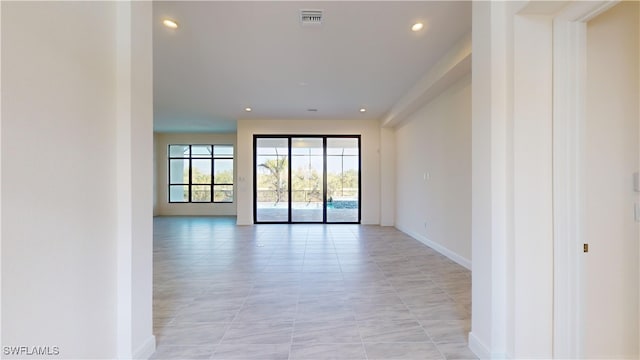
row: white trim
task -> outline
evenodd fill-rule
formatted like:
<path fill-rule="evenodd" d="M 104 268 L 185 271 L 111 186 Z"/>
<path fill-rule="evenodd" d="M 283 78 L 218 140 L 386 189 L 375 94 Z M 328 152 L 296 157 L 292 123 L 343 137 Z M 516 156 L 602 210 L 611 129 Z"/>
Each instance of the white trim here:
<path fill-rule="evenodd" d="M 607 0 L 605 1 L 587 2 L 578 6 L 571 7 L 565 10 L 564 14 L 572 13 L 572 18 L 566 20 L 585 23 L 600 15 L 619 3 L 622 0 Z"/>
<path fill-rule="evenodd" d="M 2 269 L 2 210 L 2 206 L 0 206 L 0 269 Z M 0 276 L 0 324 L 3 324 L 2 319 L 2 281 L 2 276 Z M 0 156 L 0 204 L 2 204 L 2 185 L 2 161 Z M 0 149 L 2 149 L 2 135 L 1 137 L 2 129 L 2 121 L 1 100 L 0 102 Z M 2 41 L 1 30 L 0 31 L 0 70 L 1 68 L 2 50 Z M 2 326 L 0 326 L 0 345 L 5 345 L 2 341 Z M 2 13 L 2 7 L 0 4 L 0 30 L 2 29 L 1 25 Z M 0 72 L 0 84 L 2 84 L 1 77 L 1 70 Z M 0 95 L 1 93 L 1 85 L 0 87 Z"/>
<path fill-rule="evenodd" d="M 473 1 L 472 85 L 472 270 L 473 274 L 472 295 L 472 330 L 480 339 L 487 339 L 483 358 L 490 357 L 491 353 L 507 353 L 514 333 L 508 322 L 513 309 L 510 305 L 511 279 L 514 274 L 511 270 L 512 250 L 510 246 L 512 229 L 512 156 L 511 99 L 513 91 L 512 32 L 513 23 L 510 14 L 518 4 L 510 2 Z M 471 344 L 477 353 L 479 347 Z"/>
<path fill-rule="evenodd" d="M 551 90 L 553 82 L 552 22 L 550 17 L 537 15 L 514 16 L 513 23 L 513 72 L 513 230 L 513 294 L 513 356 L 517 358 L 551 358 L 553 353 L 553 253 L 553 193 L 552 178 L 553 100 Z"/>
<path fill-rule="evenodd" d="M 133 355 L 133 359 L 144 359 L 144 360 L 148 359 L 152 356 L 156 349 L 156 341 L 155 336 L 151 335 L 147 339 L 139 348 L 134 351 Z"/>
<path fill-rule="evenodd" d="M 132 242 L 132 200 L 133 196 L 131 180 L 132 176 L 132 163 L 131 156 L 132 152 L 131 129 L 132 117 L 131 113 L 132 105 L 131 99 L 132 95 L 131 82 L 132 75 L 131 54 L 132 35 L 131 22 L 131 3 L 127 1 L 116 3 L 117 34 L 116 43 L 117 47 L 116 56 L 117 75 L 116 80 L 117 92 L 116 119 L 116 133 L 118 144 L 116 151 L 117 209 L 117 239 L 116 243 L 117 251 L 117 283 L 116 302 L 117 306 L 116 329 L 117 338 L 116 353 L 118 358 L 131 358 L 132 354 L 133 295 L 132 290 L 133 263 Z"/>
<path fill-rule="evenodd" d="M 505 354 L 491 354 L 489 347 L 476 337 L 474 333 L 470 331 L 468 338 L 469 349 L 480 359 L 508 359 L 509 357 Z"/>
<path fill-rule="evenodd" d="M 492 352 L 507 352 L 514 333 L 513 323 L 508 320 L 513 318 L 514 308 L 512 298 L 514 283 L 514 248 L 511 244 L 514 234 L 514 192 L 513 175 L 514 171 L 513 138 L 513 97 L 514 93 L 513 60 L 513 21 L 509 21 L 502 15 L 518 5 L 514 3 L 501 2 L 491 5 L 490 54 L 489 71 L 491 75 L 490 98 L 490 161 L 489 167 L 490 181 L 490 229 L 490 270 L 491 286 L 486 288 L 473 284 L 472 288 L 477 292 L 490 292 L 490 312 L 491 326 L 490 335 Z"/>
<path fill-rule="evenodd" d="M 582 168 L 582 140 L 584 135 L 586 64 L 586 22 L 592 19 L 615 5 L 619 1 L 599 1 L 597 2 L 575 2 L 554 16 L 554 75 L 553 90 L 554 98 L 553 181 L 554 202 L 553 206 L 554 218 L 554 342 L 553 356 L 559 358 L 576 358 L 581 357 L 584 327 L 582 314 L 583 310 L 582 261 L 582 226 L 581 201 L 584 189 L 579 186 Z"/>
<path fill-rule="evenodd" d="M 395 127 L 399 125 L 404 121 L 412 114 L 424 105 L 428 103 L 465 75 L 471 71 L 471 62 L 472 34 L 468 33 L 451 47 L 429 71 L 420 79 L 416 83 L 401 99 L 397 101 L 386 115 L 381 119 L 381 127 Z"/>
<path fill-rule="evenodd" d="M 396 229 L 397 229 L 406 234 L 421 242 L 434 250 L 467 269 L 471 271 L 471 260 L 467 259 L 460 255 L 443 246 L 442 245 L 431 240 L 422 235 L 416 233 L 410 230 L 404 229 L 400 226 L 396 225 Z"/>
<path fill-rule="evenodd" d="M 578 301 L 580 273 L 576 256 L 581 238 L 578 212 L 581 189 L 577 180 L 580 176 L 579 152 L 581 135 L 581 125 L 584 114 L 584 78 L 585 64 L 584 51 L 585 27 L 583 23 L 569 22 L 556 19 L 554 23 L 554 147 L 554 268 L 554 357 L 573 358 L 577 356 L 581 328 L 579 324 L 580 302 Z"/>

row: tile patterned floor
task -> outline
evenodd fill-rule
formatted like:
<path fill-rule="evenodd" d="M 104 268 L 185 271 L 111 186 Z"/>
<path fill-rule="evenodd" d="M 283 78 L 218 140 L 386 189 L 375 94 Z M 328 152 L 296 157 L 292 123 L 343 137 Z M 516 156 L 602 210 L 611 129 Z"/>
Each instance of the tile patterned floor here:
<path fill-rule="evenodd" d="M 408 236 L 392 228 L 354 225 L 279 225 L 235 226 L 235 218 L 180 217 L 159 217 L 154 220 L 154 327 L 158 348 L 152 359 L 476 359 L 467 347 L 471 305 L 470 272 Z"/>

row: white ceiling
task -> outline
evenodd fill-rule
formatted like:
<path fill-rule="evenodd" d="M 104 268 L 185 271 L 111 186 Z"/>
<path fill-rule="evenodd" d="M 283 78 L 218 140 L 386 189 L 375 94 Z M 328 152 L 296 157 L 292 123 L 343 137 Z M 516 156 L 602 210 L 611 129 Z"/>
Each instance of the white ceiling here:
<path fill-rule="evenodd" d="M 154 130 L 160 132 L 235 132 L 237 119 L 382 119 L 391 108 L 443 55 L 457 41 L 471 30 L 471 2 L 452 1 L 378 2 L 313 1 L 293 2 L 226 2 L 156 1 L 154 5 Z M 324 9 L 323 25 L 300 25 L 299 9 Z M 165 28 L 160 22 L 167 17 L 174 19 L 181 25 L 176 31 Z M 414 34 L 409 28 L 417 21 L 425 22 L 425 29 Z M 368 109 L 365 113 L 358 112 L 361 107 Z M 245 107 L 251 107 L 253 112 L 245 112 Z"/>

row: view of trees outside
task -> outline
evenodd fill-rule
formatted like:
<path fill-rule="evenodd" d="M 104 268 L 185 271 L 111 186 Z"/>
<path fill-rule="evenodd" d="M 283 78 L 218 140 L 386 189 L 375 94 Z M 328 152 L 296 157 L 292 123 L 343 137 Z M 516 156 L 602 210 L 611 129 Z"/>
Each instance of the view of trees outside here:
<path fill-rule="evenodd" d="M 258 165 L 259 172 L 257 177 L 258 199 L 259 202 L 272 202 L 276 205 L 282 201 L 288 201 L 288 161 L 286 156 L 281 157 L 277 156 L 274 158 L 268 159 Z"/>
<path fill-rule="evenodd" d="M 259 169 L 264 170 L 258 172 L 257 180 L 258 196 L 258 202 L 271 202 L 276 204 L 282 201 L 288 201 L 288 157 L 284 156 L 275 159 L 270 159 L 258 164 Z M 322 177 L 316 169 L 310 169 L 301 167 L 292 170 L 292 189 L 299 189 L 292 193 L 292 202 L 322 202 Z M 350 199 L 357 200 L 358 192 L 358 169 L 348 169 L 343 172 L 337 169 L 327 172 L 327 200 Z"/>
<path fill-rule="evenodd" d="M 327 173 L 327 197 L 329 200 L 346 199 L 358 200 L 358 172 L 353 168 L 341 173 Z"/>
<path fill-rule="evenodd" d="M 360 174 L 359 139 L 355 137 L 324 137 L 320 136 L 298 137 L 277 136 L 271 137 L 266 136 L 255 138 L 255 162 L 256 222 L 359 222 L 359 178 Z"/>
<path fill-rule="evenodd" d="M 170 202 L 176 202 L 201 202 L 233 202 L 233 145 L 169 145 L 169 175 L 170 181 L 169 190 Z M 211 172 L 212 164 L 214 169 L 213 177 Z"/>
<path fill-rule="evenodd" d="M 306 169 L 302 167 L 299 167 L 292 172 L 292 189 L 295 189 L 292 194 L 292 202 L 299 202 L 308 204 L 314 202 L 322 202 L 323 200 L 322 185 L 323 179 L 316 169 Z"/>
<path fill-rule="evenodd" d="M 205 173 L 201 170 L 193 166 L 192 173 L 192 202 L 211 202 L 211 183 L 212 178 L 210 173 Z M 229 202 L 233 201 L 233 185 L 213 185 L 214 202 Z M 214 178 L 215 183 L 229 184 L 233 183 L 233 169 L 228 169 L 220 172 L 216 172 L 215 179 Z M 184 179 L 185 183 L 188 183 L 188 170 L 184 175 Z M 188 192 L 188 188 L 183 191 Z M 184 196 L 188 196 L 187 192 Z M 202 185 L 195 185 L 197 184 L 204 184 Z"/>

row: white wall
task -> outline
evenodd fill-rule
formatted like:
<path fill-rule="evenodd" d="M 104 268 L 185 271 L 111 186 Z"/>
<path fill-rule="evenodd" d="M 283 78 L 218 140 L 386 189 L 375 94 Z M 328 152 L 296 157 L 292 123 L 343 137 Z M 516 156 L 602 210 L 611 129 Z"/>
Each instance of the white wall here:
<path fill-rule="evenodd" d="M 115 3 L 12 3 L 2 2 L 2 104 L 3 231 L 2 235 L 3 345 L 60 345 L 61 356 L 69 358 L 114 357 L 116 346 L 116 206 L 116 131 L 115 124 L 116 84 Z"/>
<path fill-rule="evenodd" d="M 380 213 L 380 226 L 395 226 L 396 200 L 396 147 L 395 130 L 392 128 L 380 127 L 380 166 L 382 170 L 380 177 L 380 194 L 381 198 Z"/>
<path fill-rule="evenodd" d="M 590 358 L 638 358 L 638 240 L 638 224 L 633 221 L 633 206 L 638 200 L 638 194 L 632 190 L 632 174 L 639 170 L 639 121 L 638 104 L 640 97 L 638 80 L 640 65 L 638 41 L 640 16 L 638 2 L 622 2 L 589 22 L 587 26 L 587 72 L 584 171 L 581 182 L 584 187 L 585 221 L 585 240 L 590 246 L 590 252 L 584 255 L 585 300 L 584 315 L 584 356 Z"/>
<path fill-rule="evenodd" d="M 396 227 L 435 248 L 467 268 L 471 266 L 471 75 L 468 74 L 420 109 L 396 128 Z"/>
<path fill-rule="evenodd" d="M 473 258 L 472 309 L 472 330 L 469 337 L 470 348 L 482 358 L 551 358 L 553 354 L 553 277 L 552 128 L 552 14 L 562 7 L 563 3 L 527 1 L 523 2 L 474 2 L 473 6 L 472 159 L 472 254 Z"/>
<path fill-rule="evenodd" d="M 554 274 L 554 244 L 561 244 L 569 239 L 553 237 L 553 194 L 553 108 L 562 104 L 566 108 L 572 105 L 560 102 L 570 100 L 560 97 L 553 103 L 554 79 L 564 79 L 565 73 L 554 73 L 553 64 L 554 57 L 553 20 L 568 17 L 575 21 L 594 12 L 601 5 L 576 2 L 564 10 L 565 3 L 531 2 L 475 2 L 473 12 L 473 103 L 472 107 L 473 177 L 473 287 L 472 332 L 470 336 L 470 347 L 483 358 L 552 358 L 554 353 L 553 320 L 558 314 L 554 308 L 554 277 L 567 274 Z M 580 34 L 572 31 L 560 49 L 566 52 L 579 46 Z M 628 96 L 635 100 L 631 108 L 637 122 L 637 86 L 634 91 L 627 90 L 621 98 Z M 634 71 L 626 80 L 633 82 L 638 78 L 637 47 L 630 47 L 635 57 Z M 630 178 L 618 175 L 616 188 L 629 187 Z M 596 85 L 604 92 L 612 91 L 603 80 Z M 619 99 L 606 99 L 607 105 L 619 108 Z M 613 307 L 620 298 L 613 299 L 608 292 L 609 300 L 606 306 Z M 619 334 L 605 325 L 601 328 L 613 336 Z M 602 57 L 621 50 L 598 51 Z M 634 312 L 626 319 L 635 322 L 638 317 Z M 608 261 L 607 266 L 617 266 L 616 261 Z M 601 118 L 609 119 L 611 114 L 600 114 Z M 580 88 L 580 83 L 572 83 L 571 88 Z M 583 325 L 599 327 L 599 323 Z M 630 251 L 637 255 L 637 246 Z M 633 33 L 631 42 L 638 41 Z M 638 131 L 635 127 L 632 131 L 635 137 Z M 612 236 L 608 232 L 603 238 Z"/>
<path fill-rule="evenodd" d="M 507 150 L 505 145 L 507 137 L 505 98 L 508 92 L 505 86 L 508 82 L 504 81 L 506 44 L 509 22 L 505 22 L 506 4 L 502 2 L 478 2 L 472 4 L 472 142 L 472 277 L 472 324 L 469 339 L 470 348 L 481 358 L 503 358 L 508 356 L 507 344 L 506 317 L 508 310 L 508 300 L 505 293 L 507 284 L 505 266 L 507 261 L 506 244 L 504 234 L 506 227 L 506 204 L 503 197 L 507 194 L 507 186 L 498 187 L 493 185 L 504 185 Z"/>
<path fill-rule="evenodd" d="M 158 202 L 159 198 L 158 193 L 159 186 L 158 185 L 158 158 L 156 149 L 157 145 L 156 133 L 154 133 L 153 136 L 153 182 L 153 217 L 158 216 Z"/>
<path fill-rule="evenodd" d="M 125 187 L 131 189 L 129 198 L 118 206 L 119 213 L 126 213 L 128 217 L 124 222 L 127 226 L 123 227 L 130 235 L 120 240 L 120 264 L 126 263 L 124 267 L 120 266 L 119 277 L 119 299 L 130 303 L 131 313 L 129 317 L 121 317 L 120 329 L 126 329 L 131 331 L 130 337 L 125 331 L 119 331 L 119 357 L 148 358 L 155 350 L 155 339 L 153 332 L 152 296 L 153 292 L 153 239 L 153 187 L 149 185 L 153 182 L 153 85 L 152 12 L 152 3 L 132 1 L 118 3 L 129 15 L 130 27 L 128 32 L 121 33 L 120 38 L 129 38 L 128 49 L 119 49 L 120 55 L 127 54 L 131 72 L 120 78 L 130 89 L 130 115 L 124 114 L 126 121 L 120 123 L 120 130 L 118 134 L 118 148 L 121 148 L 124 141 L 131 144 L 129 153 L 120 154 L 119 171 L 127 177 Z M 120 102 L 126 102 L 121 95 L 126 91 L 119 91 Z M 123 183 L 119 181 L 119 194 L 123 188 Z M 124 16 L 119 16 L 119 24 L 124 25 L 120 19 Z M 131 288 L 131 294 L 126 293 Z"/>
<path fill-rule="evenodd" d="M 2 277 L 1 273 L 2 269 L 2 234 L 4 233 L 2 227 L 2 198 L 2 190 L 3 188 L 2 183 L 3 181 L 2 172 L 3 166 L 2 168 L 1 154 L 0 157 L 0 345 L 2 345 L 2 330 L 3 326 L 2 315 Z M 0 86 L 1 88 L 2 81 L 1 77 L 2 73 L 1 69 L 2 67 L 2 42 L 1 38 L 2 30 L 2 6 L 0 3 Z M 2 99 L 0 96 L 0 151 L 2 148 L 2 113 L 3 115 L 2 106 Z"/>
<path fill-rule="evenodd" d="M 155 345 L 151 331 L 151 227 L 151 193 L 143 189 L 151 183 L 151 107 L 149 74 L 139 70 L 150 66 L 149 6 L 126 8 L 130 3 L 90 2 L 2 2 L 2 195 L 2 345 L 59 346 L 61 358 L 99 358 L 132 357 L 137 350 L 147 348 L 138 355 L 148 355 Z M 128 26 L 142 26 L 133 37 Z M 124 203 L 120 193 L 124 189 L 130 195 Z"/>
<path fill-rule="evenodd" d="M 335 120 L 306 120 L 302 121 L 288 120 L 238 120 L 237 143 L 237 177 L 238 181 L 237 204 L 237 221 L 239 225 L 253 224 L 253 134 L 262 134 L 309 135 L 313 134 L 334 135 L 342 134 L 351 135 L 361 135 L 361 173 L 362 185 L 361 224 L 379 224 L 380 214 L 380 130 L 378 122 L 374 121 L 352 120 L 339 121 Z"/>
<path fill-rule="evenodd" d="M 173 144 L 227 144 L 234 145 L 234 150 L 237 155 L 238 152 L 236 142 L 236 134 L 220 134 L 198 133 L 189 134 L 173 133 L 154 133 L 156 168 L 155 180 L 157 185 L 156 191 L 157 201 L 154 211 L 154 215 L 167 216 L 184 215 L 205 216 L 232 216 L 236 215 L 236 211 L 238 199 L 238 188 L 237 179 L 234 175 L 235 189 L 235 203 L 168 203 L 168 145 Z M 235 161 L 234 172 L 236 172 L 237 160 Z"/>
<path fill-rule="evenodd" d="M 550 358 L 553 353 L 553 186 L 553 130 L 553 93 L 552 18 L 548 16 L 521 14 L 514 17 L 514 56 L 513 125 L 513 206 L 514 222 L 513 245 L 514 357 Z"/>

